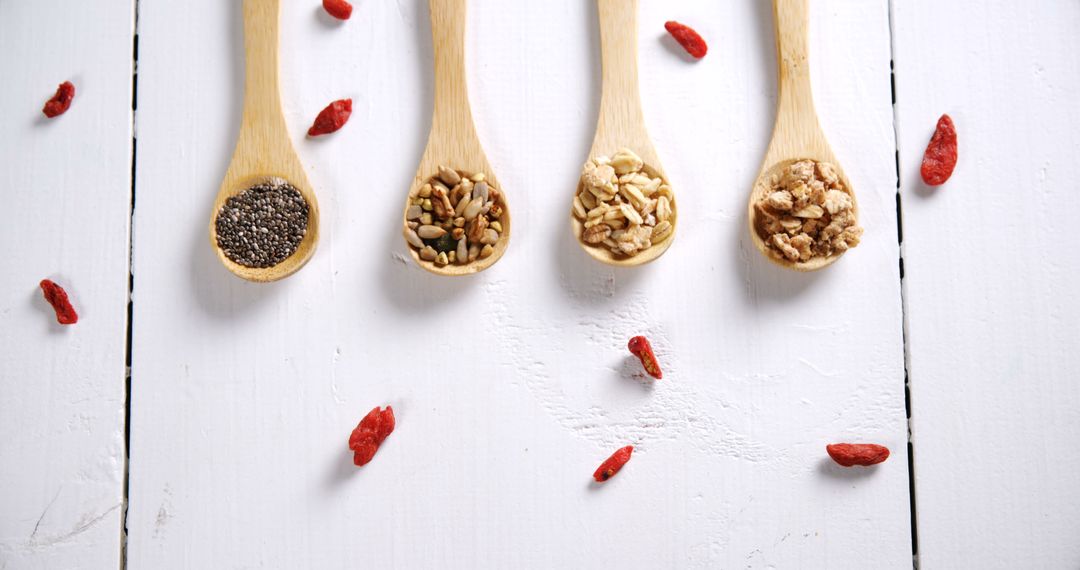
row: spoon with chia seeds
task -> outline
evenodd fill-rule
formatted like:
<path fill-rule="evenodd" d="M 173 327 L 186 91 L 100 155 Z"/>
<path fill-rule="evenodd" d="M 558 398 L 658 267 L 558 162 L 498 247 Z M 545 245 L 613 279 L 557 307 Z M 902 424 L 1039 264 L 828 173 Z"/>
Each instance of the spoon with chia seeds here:
<path fill-rule="evenodd" d="M 238 139 L 232 159 L 214 203 L 210 226 L 211 242 L 221 262 L 234 274 L 249 281 L 268 282 L 284 278 L 296 272 L 312 257 L 318 237 L 319 219 L 316 198 L 291 141 L 281 108 L 278 75 L 278 55 L 280 0 L 243 0 L 246 67 L 244 109 Z"/>
<path fill-rule="evenodd" d="M 467 0 L 429 0 L 434 52 L 435 93 L 431 132 L 405 204 L 403 224 L 403 234 L 415 261 L 423 268 L 438 275 L 453 276 L 473 274 L 488 268 L 498 261 L 506 250 L 509 241 L 511 220 L 506 198 L 480 143 L 474 124 L 468 99 L 464 50 L 465 41 Z M 500 229 L 496 232 L 490 228 L 477 228 L 471 220 L 465 227 L 450 224 L 448 229 L 429 225 L 416 227 L 416 234 L 410 224 L 415 225 L 417 212 L 415 201 L 435 178 L 457 180 L 463 174 L 474 178 L 473 194 L 485 194 L 481 200 L 477 195 L 464 202 L 455 194 L 462 191 L 455 186 L 449 193 L 459 200 L 459 204 L 477 201 L 483 204 L 484 215 L 491 216 Z M 482 241 L 486 247 L 480 255 L 469 254 L 465 261 L 446 261 L 441 255 L 433 262 L 430 258 L 431 248 L 416 238 L 425 239 L 436 234 L 443 239 L 459 230 L 472 235 L 474 228 L 495 237 Z M 475 218 L 476 212 L 455 212 L 450 218 Z M 499 196 L 498 200 L 486 203 L 488 191 Z M 457 241 L 471 247 L 472 238 Z M 421 235 L 425 229 L 433 233 Z M 488 207 L 498 208 L 489 212 Z"/>

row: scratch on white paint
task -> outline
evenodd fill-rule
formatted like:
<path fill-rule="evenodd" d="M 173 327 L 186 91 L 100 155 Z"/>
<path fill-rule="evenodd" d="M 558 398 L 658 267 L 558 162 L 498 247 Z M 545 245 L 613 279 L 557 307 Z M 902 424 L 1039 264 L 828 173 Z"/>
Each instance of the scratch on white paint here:
<path fill-rule="evenodd" d="M 836 371 L 825 372 L 816 365 L 804 358 L 800 358 L 799 361 L 800 362 L 818 374 L 824 377 L 835 377 L 839 375 Z"/>
<path fill-rule="evenodd" d="M 341 354 L 341 347 L 335 347 L 334 353 L 332 358 L 333 362 L 331 368 L 331 394 L 335 403 L 339 404 L 343 404 L 345 403 L 340 394 L 339 387 L 337 381 L 337 369 Z"/>
<path fill-rule="evenodd" d="M 122 503 L 118 503 L 97 516 L 84 515 L 83 520 L 70 531 L 62 535 L 52 537 L 48 537 L 40 540 L 34 539 L 29 541 L 28 545 L 32 548 L 46 548 L 69 540 L 85 532 L 104 519 L 114 511 L 122 506 Z"/>
<path fill-rule="evenodd" d="M 53 498 L 44 509 L 39 517 L 36 522 L 33 530 L 30 536 L 30 540 L 33 541 L 37 534 L 41 523 L 50 509 L 59 497 L 62 487 L 57 490 L 57 491 Z"/>

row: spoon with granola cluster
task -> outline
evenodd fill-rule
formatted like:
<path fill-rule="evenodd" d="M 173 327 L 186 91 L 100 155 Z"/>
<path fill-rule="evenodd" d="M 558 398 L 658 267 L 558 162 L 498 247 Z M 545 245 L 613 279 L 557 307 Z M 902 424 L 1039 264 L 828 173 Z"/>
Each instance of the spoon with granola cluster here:
<path fill-rule="evenodd" d="M 505 197 L 482 148 L 473 121 L 467 93 L 465 56 L 466 12 L 467 0 L 429 0 L 434 52 L 435 93 L 431 132 L 405 205 L 403 225 L 403 234 L 413 258 L 423 268 L 438 275 L 457 276 L 480 272 L 496 263 L 506 250 L 510 238 L 511 220 Z"/>
<path fill-rule="evenodd" d="M 269 282 L 284 278 L 298 271 L 313 255 L 318 238 L 319 216 L 315 195 L 291 142 L 282 112 L 278 78 L 278 37 L 280 0 L 243 0 L 246 69 L 244 106 L 239 136 L 233 156 L 215 200 L 209 229 L 212 244 L 221 262 L 237 276 L 254 282 Z"/>
<path fill-rule="evenodd" d="M 637 52 L 637 22 L 638 0 L 598 0 L 602 64 L 602 90 L 599 117 L 590 156 L 574 194 L 571 217 L 572 230 L 580 245 L 591 257 L 606 264 L 628 267 L 641 265 L 659 258 L 672 243 L 677 219 L 674 197 L 654 146 L 646 130 L 639 91 Z"/>
<path fill-rule="evenodd" d="M 819 123 L 812 98 L 808 59 L 808 0 L 774 0 L 779 94 L 774 131 L 760 172 L 752 188 L 748 206 L 749 228 L 753 243 L 767 258 L 781 266 L 798 271 L 813 271 L 829 266 L 850 248 L 858 245 L 863 230 L 857 225 L 858 206 L 851 184 L 840 167 Z"/>

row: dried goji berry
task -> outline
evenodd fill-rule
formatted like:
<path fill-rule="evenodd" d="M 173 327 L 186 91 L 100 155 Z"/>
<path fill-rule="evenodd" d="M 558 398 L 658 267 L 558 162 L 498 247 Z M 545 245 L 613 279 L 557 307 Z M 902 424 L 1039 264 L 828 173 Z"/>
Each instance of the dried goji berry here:
<path fill-rule="evenodd" d="M 950 115 L 944 114 L 939 119 L 934 133 L 925 151 L 921 168 L 921 175 L 923 180 L 927 185 L 934 186 L 944 184 L 951 176 L 958 160 L 957 133 Z"/>
<path fill-rule="evenodd" d="M 348 120 L 352 111 L 352 99 L 343 99 L 335 101 L 330 104 L 320 112 L 308 132 L 308 136 L 316 136 L 328 134 L 339 130 Z"/>
<path fill-rule="evenodd" d="M 644 336 L 635 336 L 629 340 L 628 347 L 631 353 L 638 357 L 647 373 L 657 379 L 662 379 L 663 375 L 650 343 Z"/>
<path fill-rule="evenodd" d="M 66 291 L 60 286 L 54 282 L 48 279 L 44 279 L 39 284 L 45 299 L 54 309 L 58 323 L 65 325 L 75 324 L 78 320 L 78 316 L 74 308 L 70 302 Z"/>
<path fill-rule="evenodd" d="M 665 23 L 665 28 L 684 49 L 693 57 L 699 59 L 705 56 L 708 50 L 707 44 L 701 36 L 693 29 L 675 21 L 669 21 Z"/>
<path fill-rule="evenodd" d="M 65 81 L 59 85 L 55 94 L 45 104 L 42 111 L 46 117 L 53 118 L 64 113 L 69 109 L 75 95 L 75 87 L 71 82 Z"/>
<path fill-rule="evenodd" d="M 394 429 L 396 422 L 392 407 L 388 405 L 383 411 L 377 406 L 364 417 L 350 435 L 349 442 L 349 447 L 354 453 L 354 464 L 358 466 L 366 465 L 373 458 L 379 447 Z"/>
<path fill-rule="evenodd" d="M 348 20 L 351 16 L 353 6 L 344 0 L 323 0 L 323 6 L 327 13 L 336 18 L 342 20 Z"/>
<path fill-rule="evenodd" d="M 846 467 L 857 465 L 866 466 L 877 464 L 886 460 L 891 455 L 887 447 L 874 444 L 857 444 L 839 443 L 826 446 L 827 452 L 836 463 Z"/>
<path fill-rule="evenodd" d="M 618 473 L 623 466 L 627 463 L 630 458 L 633 451 L 633 446 L 626 446 L 613 453 L 608 459 L 604 461 L 594 473 L 594 477 L 595 481 L 600 482 L 606 481 Z"/>

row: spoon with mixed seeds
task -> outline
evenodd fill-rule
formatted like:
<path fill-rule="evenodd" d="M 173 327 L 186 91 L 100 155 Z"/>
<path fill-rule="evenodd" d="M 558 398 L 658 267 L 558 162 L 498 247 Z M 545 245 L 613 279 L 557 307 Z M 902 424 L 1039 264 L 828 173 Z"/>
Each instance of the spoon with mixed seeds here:
<path fill-rule="evenodd" d="M 749 228 L 753 243 L 767 258 L 781 266 L 799 271 L 813 271 L 830 265 L 849 249 L 859 244 L 863 231 L 858 225 L 858 206 L 851 184 L 839 166 L 818 121 L 812 97 L 807 52 L 808 0 L 774 0 L 778 67 L 778 97 L 776 123 L 761 171 L 752 189 L 748 205 Z"/>
<path fill-rule="evenodd" d="M 472 274 L 488 268 L 501 258 L 509 242 L 511 220 L 505 196 L 492 171 L 476 132 L 468 99 L 464 51 L 467 0 L 430 0 L 431 23 L 435 56 L 435 95 L 431 132 L 405 205 L 403 225 L 403 234 L 414 260 L 423 268 L 439 275 L 454 276 Z"/>
<path fill-rule="evenodd" d="M 637 52 L 637 22 L 638 0 L 598 0 L 601 40 L 603 84 L 600 111 L 594 142 L 573 199 L 571 219 L 572 229 L 582 248 L 594 258 L 604 263 L 621 266 L 637 266 L 654 260 L 664 253 L 672 243 L 677 220 L 675 199 L 645 126 L 639 92 Z"/>
<path fill-rule="evenodd" d="M 282 112 L 278 80 L 278 39 L 280 0 L 243 0 L 246 67 L 244 109 L 237 145 L 214 204 L 210 228 L 211 241 L 220 260 L 234 274 L 250 281 L 267 282 L 285 278 L 298 270 L 312 257 L 318 237 L 319 219 L 315 195 L 292 145 Z"/>

